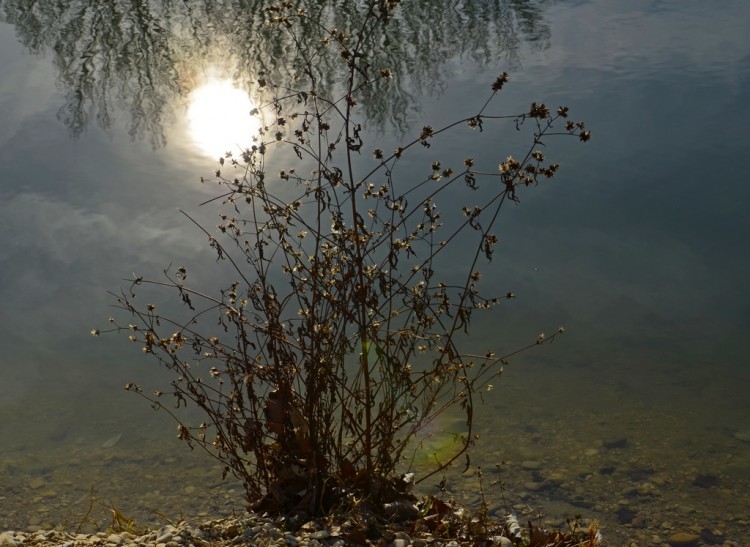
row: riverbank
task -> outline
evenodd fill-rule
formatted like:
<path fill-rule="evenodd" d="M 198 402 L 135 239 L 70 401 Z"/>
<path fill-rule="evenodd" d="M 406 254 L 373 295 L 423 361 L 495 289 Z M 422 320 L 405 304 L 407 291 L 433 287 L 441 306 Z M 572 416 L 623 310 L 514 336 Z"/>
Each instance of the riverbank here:
<path fill-rule="evenodd" d="M 111 531 L 92 534 L 77 533 L 55 530 L 39 530 L 35 532 L 12 531 L 0 533 L 0 547 L 77 547 L 81 546 L 114 547 L 154 546 L 161 547 L 236 545 L 271 546 L 343 546 L 349 544 L 344 537 L 337 536 L 335 531 L 324 527 L 304 526 L 295 532 L 287 531 L 282 523 L 255 515 L 249 515 L 230 519 L 214 520 L 195 526 L 184 521 L 164 526 L 158 529 L 139 532 L 122 531 L 117 533 Z M 413 540 L 404 534 L 383 545 L 407 546 L 405 545 L 427 545 L 427 541 Z"/>
<path fill-rule="evenodd" d="M 156 530 L 140 531 L 100 532 L 93 534 L 76 533 L 57 530 L 40 530 L 33 532 L 10 531 L 0 533 L 0 547 L 83 547 L 87 546 L 106 547 L 200 547 L 234 545 L 265 547 L 276 546 L 307 547 L 341 547 L 355 545 L 394 547 L 415 547 L 434 546 L 457 547 L 470 544 L 477 545 L 475 541 L 440 540 L 426 531 L 418 534 L 409 534 L 394 527 L 387 530 L 377 539 L 367 539 L 364 530 L 354 529 L 312 521 L 303 525 L 296 531 L 290 531 L 283 521 L 250 514 L 240 517 L 214 520 L 195 526 L 184 521 L 164 526 Z M 511 547 L 511 541 L 498 535 L 485 543 L 492 546 Z"/>

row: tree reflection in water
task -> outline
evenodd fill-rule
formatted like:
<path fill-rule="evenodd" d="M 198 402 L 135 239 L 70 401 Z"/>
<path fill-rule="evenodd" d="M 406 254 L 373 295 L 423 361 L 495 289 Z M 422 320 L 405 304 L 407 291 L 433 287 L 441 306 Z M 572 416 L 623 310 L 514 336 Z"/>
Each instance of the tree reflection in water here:
<path fill-rule="evenodd" d="M 14 26 L 22 43 L 33 53 L 52 53 L 60 82 L 65 92 L 65 104 L 59 109 L 59 118 L 76 138 L 94 118 L 102 128 L 110 129 L 116 111 L 128 112 L 131 137 L 149 139 L 155 148 L 166 144 L 163 126 L 177 104 L 184 106 L 187 95 L 204 81 L 208 74 L 221 73 L 252 94 L 257 92 L 257 76 L 264 73 L 271 82 L 284 83 L 295 77 L 296 67 L 301 66 L 287 35 L 265 24 L 266 8 L 275 4 L 272 0 L 83 0 L 64 2 L 49 0 L 0 0 L 0 17 Z M 470 0 L 442 2 L 431 0 L 405 0 L 394 21 L 367 38 L 374 65 L 392 69 L 395 85 L 371 87 L 361 104 L 370 122 L 382 127 L 390 122 L 403 129 L 414 103 L 413 95 L 442 89 L 445 80 L 446 60 L 463 57 L 477 63 L 489 64 L 514 59 L 523 40 L 537 47 L 549 46 L 549 28 L 543 18 L 543 8 L 554 0 Z M 325 21 L 325 26 L 355 32 L 362 19 L 367 0 L 296 0 L 295 4 L 312 15 L 300 39 L 307 51 L 316 50 L 321 36 L 316 21 Z M 323 88 L 333 86 L 343 78 L 330 57 L 331 49 L 324 49 L 318 63 L 329 67 Z"/>

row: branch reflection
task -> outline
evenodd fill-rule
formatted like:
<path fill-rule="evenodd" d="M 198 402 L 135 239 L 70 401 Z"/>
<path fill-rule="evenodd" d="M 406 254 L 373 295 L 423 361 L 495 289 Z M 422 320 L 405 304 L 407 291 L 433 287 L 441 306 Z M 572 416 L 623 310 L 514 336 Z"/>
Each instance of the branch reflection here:
<path fill-rule="evenodd" d="M 258 74 L 264 71 L 272 82 L 287 82 L 293 75 L 297 50 L 289 42 L 288 36 L 265 24 L 265 9 L 275 3 L 271 0 L 83 0 L 60 2 L 55 0 L 0 0 L 0 17 L 14 25 L 21 42 L 33 53 L 52 53 L 66 101 L 59 111 L 59 118 L 77 138 L 93 120 L 107 130 L 119 112 L 127 113 L 130 135 L 134 138 L 148 138 L 156 148 L 166 143 L 163 125 L 178 105 L 185 107 L 187 94 L 204 81 L 208 72 L 219 70 L 251 93 Z M 414 95 L 440 90 L 444 84 L 448 59 L 465 59 L 489 65 L 514 60 L 523 41 L 541 48 L 549 46 L 549 28 L 543 17 L 543 9 L 554 0 L 470 0 L 442 2 L 431 0 L 404 0 L 396 19 L 367 40 L 375 65 L 391 68 L 396 85 L 372 87 L 362 104 L 370 121 L 382 127 L 391 122 L 402 129 L 415 106 Z M 348 32 L 357 28 L 362 19 L 366 0 L 296 0 L 295 4 L 312 15 L 300 39 L 311 46 L 321 38 L 315 20 Z M 341 75 L 336 72 L 332 58 L 323 56 L 320 60 L 330 79 L 324 85 L 334 85 Z"/>

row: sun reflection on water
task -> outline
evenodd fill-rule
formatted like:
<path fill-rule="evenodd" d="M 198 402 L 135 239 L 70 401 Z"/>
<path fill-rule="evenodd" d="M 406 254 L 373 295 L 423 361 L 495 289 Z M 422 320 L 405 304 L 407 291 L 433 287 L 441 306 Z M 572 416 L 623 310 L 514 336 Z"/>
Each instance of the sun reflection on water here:
<path fill-rule="evenodd" d="M 247 93 L 235 87 L 231 80 L 212 80 L 190 92 L 187 115 L 192 139 L 200 151 L 213 158 L 217 159 L 229 151 L 236 155 L 238 151 L 248 148 L 252 143 L 253 136 L 257 135 L 260 123 L 258 119 L 250 114 L 254 106 Z"/>

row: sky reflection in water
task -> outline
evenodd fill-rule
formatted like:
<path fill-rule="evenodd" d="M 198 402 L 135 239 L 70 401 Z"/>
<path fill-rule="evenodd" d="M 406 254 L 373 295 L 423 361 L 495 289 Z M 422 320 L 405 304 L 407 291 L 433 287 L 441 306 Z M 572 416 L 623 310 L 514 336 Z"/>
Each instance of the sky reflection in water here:
<path fill-rule="evenodd" d="M 474 341 L 483 348 L 500 343 L 500 351 L 563 323 L 569 331 L 559 344 L 524 357 L 506 382 L 545 381 L 569 389 L 571 410 L 578 404 L 605 415 L 618 397 L 623 407 L 639 401 L 691 421 L 697 431 L 750 429 L 744 340 L 750 324 L 750 290 L 747 285 L 750 188 L 744 181 L 750 65 L 747 4 L 736 0 L 715 10 L 701 2 L 578 2 L 545 4 L 541 40 L 520 41 L 510 57 L 494 53 L 492 62 L 447 55 L 415 75 L 404 69 L 412 106 L 396 110 L 415 127 L 438 126 L 477 109 L 497 71 L 511 71 L 511 82 L 501 101 L 503 112 L 523 111 L 532 99 L 568 105 L 576 118 L 586 120 L 595 136 L 586 146 L 554 142 L 549 154 L 563 165 L 559 180 L 522 195 L 522 205 L 507 209 L 499 230 L 502 243 L 491 281 L 498 292 L 514 291 L 520 297 L 493 320 L 479 323 Z M 173 116 L 164 116 L 164 146 L 154 149 L 150 138 L 130 139 L 133 121 L 116 109 L 110 110 L 111 124 L 88 123 L 73 141 L 59 110 L 70 99 L 47 54 L 30 55 L 17 42 L 12 25 L 0 24 L 0 216 L 0 330 L 3 334 L 0 409 L 17 405 L 66 408 L 59 420 L 86 423 L 93 412 L 110 418 L 90 427 L 114 431 L 129 420 L 122 410 L 139 406 L 119 391 L 126 380 L 159 377 L 135 350 L 119 339 L 91 340 L 87 333 L 107 319 L 108 294 L 134 272 L 157 272 L 171 264 L 192 264 L 194 279 L 209 286 L 216 273 L 204 240 L 175 209 L 184 208 L 208 225 L 215 224 L 215 210 L 196 208 L 216 190 L 197 181 L 217 168 L 211 161 L 228 144 L 194 146 L 209 130 L 191 133 L 188 106 L 175 98 Z M 507 155 L 502 131 L 481 141 L 460 132 L 444 146 L 485 159 L 489 170 Z M 18 431 L 39 428 L 38 448 L 49 442 L 43 420 L 15 422 L 12 413 L 0 422 L 3 450 L 13 453 Z M 371 131 L 393 148 L 399 129 L 381 125 Z M 80 393 L 106 393 L 96 411 Z M 487 406 L 502 408 L 502 381 Z M 164 423 L 166 416 L 143 416 L 144 424 Z M 427 92 L 430 75 L 436 76 L 437 95 Z M 597 390 L 588 402 L 578 396 L 584 388 Z"/>

